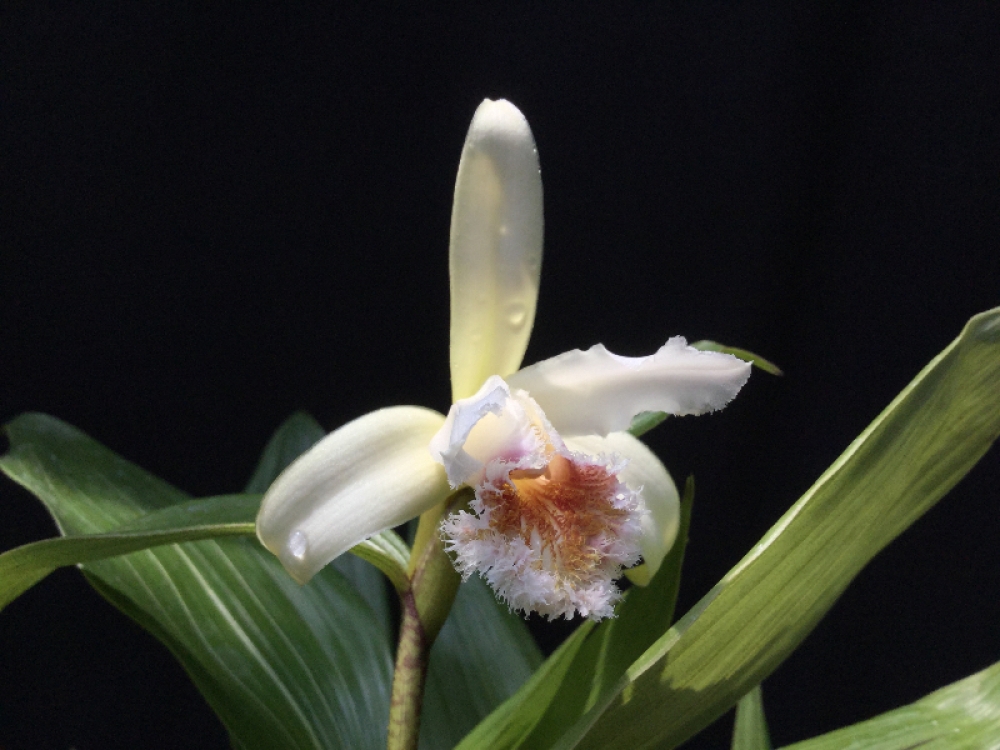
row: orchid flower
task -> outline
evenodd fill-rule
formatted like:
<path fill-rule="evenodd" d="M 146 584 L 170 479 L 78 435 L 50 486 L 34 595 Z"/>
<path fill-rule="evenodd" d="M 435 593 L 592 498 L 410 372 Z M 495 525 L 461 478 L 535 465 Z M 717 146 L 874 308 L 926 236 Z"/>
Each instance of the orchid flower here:
<path fill-rule="evenodd" d="M 367 414 L 334 431 L 286 469 L 265 494 L 257 521 L 258 536 L 301 584 L 329 562 L 373 534 L 398 525 L 442 503 L 458 487 L 475 489 L 468 508 L 448 515 L 439 526 L 445 546 L 465 579 L 477 571 L 512 608 L 552 617 L 580 615 L 596 620 L 612 616 L 619 594 L 614 582 L 625 568 L 643 560 L 649 579 L 675 540 L 679 513 L 678 493 L 664 465 L 639 441 L 625 431 L 639 412 L 658 411 L 676 415 L 700 414 L 724 407 L 749 378 L 750 365 L 730 355 L 696 350 L 676 336 L 650 357 L 630 358 L 609 353 L 602 345 L 571 351 L 519 370 L 534 320 L 542 254 L 542 187 L 535 142 L 525 117 L 510 102 L 485 100 L 476 111 L 462 153 L 455 190 L 450 241 L 451 309 L 451 373 L 454 404 L 446 416 L 417 406 L 390 407 Z"/>

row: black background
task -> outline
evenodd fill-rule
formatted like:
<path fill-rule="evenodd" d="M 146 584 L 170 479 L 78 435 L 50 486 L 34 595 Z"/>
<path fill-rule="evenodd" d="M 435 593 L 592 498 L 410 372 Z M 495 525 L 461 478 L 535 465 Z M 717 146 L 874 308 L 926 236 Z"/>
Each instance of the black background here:
<path fill-rule="evenodd" d="M 807 7 L 710 3 L 610 4 L 599 10 L 562 4 L 454 4 L 404 10 L 367 4 L 362 8 L 180 11 L 160 2 L 120 6 L 37 2 L 9 4 L 2 18 L 2 264 L 0 268 L 0 418 L 35 409 L 63 418 L 152 472 L 197 495 L 226 493 L 242 486 L 270 432 L 293 410 L 305 407 L 330 429 L 376 407 L 407 402 L 447 408 L 447 244 L 451 191 L 465 129 L 482 97 L 508 97 L 526 113 L 538 141 L 545 189 L 546 251 L 538 316 L 526 362 L 600 342 L 625 355 L 649 354 L 671 334 L 714 339 L 759 351 L 785 367 L 784 379 L 757 373 L 734 404 L 716 416 L 672 421 L 650 439 L 678 480 L 694 472 L 699 488 L 681 605 L 685 610 L 727 570 L 972 315 L 999 303 L 1000 81 L 996 4 L 806 3 Z M 995 449 L 945 500 L 870 565 L 804 645 L 764 685 L 775 744 L 806 738 L 908 702 L 1000 659 L 997 455 Z M 0 748 L 226 747 L 224 732 L 165 650 L 91 592 L 75 571 L 62 571 L 0 613 Z M 39 504 L 6 480 L 0 486 L 0 549 L 52 535 L 53 527 Z M 726 747 L 730 721 L 723 720 L 690 747 Z M 542 626 L 547 641 L 565 629 Z"/>

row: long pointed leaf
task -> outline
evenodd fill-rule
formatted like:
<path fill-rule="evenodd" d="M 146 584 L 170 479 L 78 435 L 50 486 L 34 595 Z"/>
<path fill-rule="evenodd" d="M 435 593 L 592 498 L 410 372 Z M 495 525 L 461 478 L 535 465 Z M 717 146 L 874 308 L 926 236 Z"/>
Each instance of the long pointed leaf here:
<path fill-rule="evenodd" d="M 764 712 L 761 686 L 757 685 L 739 701 L 737 705 L 731 750 L 771 750 L 772 746 Z"/>
<path fill-rule="evenodd" d="M 783 750 L 843 750 L 849 748 L 872 750 L 985 750 L 1000 748 L 1000 662 L 982 671 L 930 694 L 912 704 L 891 711 L 869 720 L 789 746 Z"/>
<path fill-rule="evenodd" d="M 163 545 L 229 536 L 252 536 L 255 532 L 253 523 L 233 523 L 192 526 L 176 529 L 145 531 L 118 531 L 113 533 L 54 538 L 21 546 L 0 555 L 0 610 L 57 568 L 85 562 L 91 562 Z"/>
<path fill-rule="evenodd" d="M 145 514 L 107 533 L 64 536 L 27 544 L 0 554 L 0 609 L 59 567 L 91 562 L 164 545 L 235 536 L 255 536 L 254 519 L 260 504 L 260 495 L 231 495 L 187 501 Z M 390 530 L 376 535 L 353 548 L 351 557 L 367 568 L 375 567 L 383 572 L 399 586 L 405 586 L 408 549 L 398 536 Z M 383 579 L 377 577 L 378 584 L 383 586 Z"/>

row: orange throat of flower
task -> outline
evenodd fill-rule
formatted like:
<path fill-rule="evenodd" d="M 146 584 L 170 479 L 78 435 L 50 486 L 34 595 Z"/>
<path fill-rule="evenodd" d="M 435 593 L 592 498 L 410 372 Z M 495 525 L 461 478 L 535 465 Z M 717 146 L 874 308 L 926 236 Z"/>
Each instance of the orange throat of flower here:
<path fill-rule="evenodd" d="M 536 565 L 575 579 L 582 579 L 602 564 L 602 555 L 595 543 L 618 527 L 629 511 L 614 507 L 610 501 L 618 485 L 618 478 L 603 466 L 576 463 L 563 455 L 555 455 L 543 471 L 515 470 L 509 473 L 510 481 L 495 488 L 484 489 L 482 496 L 483 504 L 492 507 L 489 529 L 508 538 L 520 537 L 529 546 L 540 545 L 542 554 Z"/>
<path fill-rule="evenodd" d="M 638 494 L 627 487 L 617 477 L 618 463 L 553 451 L 546 456 L 548 463 L 543 469 L 514 468 L 499 460 L 488 468 L 485 479 L 476 486 L 476 498 L 469 506 L 475 515 L 462 511 L 447 518 L 442 527 L 448 549 L 456 555 L 455 564 L 465 577 L 478 571 L 512 608 L 538 612 L 551 618 L 579 613 L 594 620 L 613 615 L 613 603 L 621 596 L 613 582 L 623 567 L 638 561 L 643 506 Z"/>

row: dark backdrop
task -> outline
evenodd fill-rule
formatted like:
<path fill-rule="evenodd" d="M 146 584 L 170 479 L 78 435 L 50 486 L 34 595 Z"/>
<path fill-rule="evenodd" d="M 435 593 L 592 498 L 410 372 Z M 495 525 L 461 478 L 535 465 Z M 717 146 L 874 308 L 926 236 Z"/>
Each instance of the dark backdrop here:
<path fill-rule="evenodd" d="M 2 21 L 0 418 L 35 409 L 60 416 L 166 480 L 201 496 L 240 488 L 270 432 L 294 409 L 306 408 L 330 429 L 376 407 L 407 402 L 447 408 L 447 241 L 452 186 L 464 133 L 482 97 L 508 97 L 526 113 L 537 137 L 545 186 L 546 246 L 540 306 L 527 362 L 600 341 L 621 354 L 648 354 L 672 334 L 715 339 L 760 351 L 786 368 L 783 380 L 757 373 L 736 402 L 720 415 L 669 422 L 651 440 L 675 476 L 697 475 L 699 490 L 681 605 L 686 609 L 720 577 L 974 313 L 1000 304 L 997 10 L 993 3 L 806 3 L 807 8 L 713 3 L 611 4 L 598 11 L 559 4 L 459 4 L 410 9 L 247 10 L 175 11 L 158 2 L 132 5 L 26 2 L 7 5 Z M 913 699 L 1000 659 L 999 469 L 995 449 L 951 495 L 869 566 L 801 649 L 764 684 L 775 743 L 786 743 L 862 719 Z M 6 748 L 225 747 L 224 733 L 164 649 L 90 592 L 76 572 L 63 570 L 0 614 L 0 746 Z M 54 529 L 38 503 L 5 480 L 0 485 L 0 549 L 49 536 Z M 723 747 L 728 740 L 728 718 L 691 747 Z"/>

